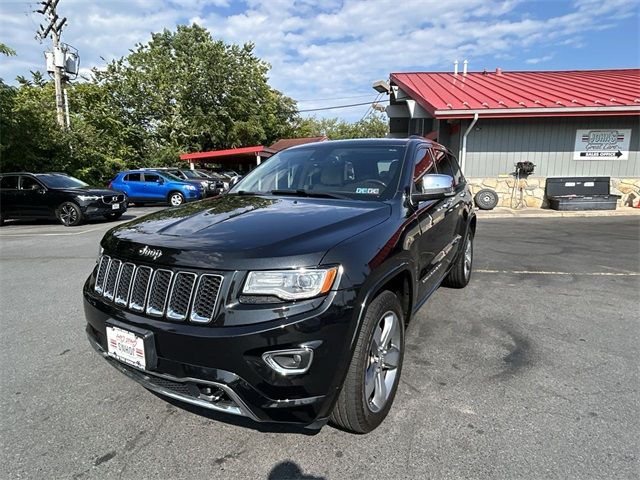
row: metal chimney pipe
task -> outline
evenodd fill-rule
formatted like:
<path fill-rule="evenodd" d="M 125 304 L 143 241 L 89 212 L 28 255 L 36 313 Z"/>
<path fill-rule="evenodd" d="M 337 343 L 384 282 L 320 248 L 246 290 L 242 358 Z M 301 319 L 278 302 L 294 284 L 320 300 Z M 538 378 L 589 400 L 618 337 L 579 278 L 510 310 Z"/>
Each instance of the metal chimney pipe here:
<path fill-rule="evenodd" d="M 463 62 L 463 75 L 466 76 L 467 74 L 468 61 L 465 59 Z"/>
<path fill-rule="evenodd" d="M 457 76 L 458 74 L 458 67 L 459 63 L 457 59 L 454 62 L 454 75 Z"/>

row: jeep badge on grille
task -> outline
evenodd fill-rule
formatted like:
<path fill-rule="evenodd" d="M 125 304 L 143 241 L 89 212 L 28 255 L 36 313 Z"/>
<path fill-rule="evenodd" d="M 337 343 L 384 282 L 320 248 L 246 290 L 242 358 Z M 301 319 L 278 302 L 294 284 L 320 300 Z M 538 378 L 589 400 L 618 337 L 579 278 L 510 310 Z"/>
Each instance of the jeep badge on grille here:
<path fill-rule="evenodd" d="M 154 260 L 156 260 L 163 255 L 162 251 L 158 249 L 153 249 L 148 246 L 145 245 L 143 248 L 139 249 L 138 253 L 143 256 L 150 257 Z"/>

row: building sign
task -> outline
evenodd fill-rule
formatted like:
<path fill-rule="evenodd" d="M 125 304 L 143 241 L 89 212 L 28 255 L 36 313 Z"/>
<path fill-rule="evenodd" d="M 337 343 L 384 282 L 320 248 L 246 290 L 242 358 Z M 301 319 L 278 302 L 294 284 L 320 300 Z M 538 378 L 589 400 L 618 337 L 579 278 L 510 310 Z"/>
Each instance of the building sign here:
<path fill-rule="evenodd" d="M 631 129 L 599 129 L 587 130 L 580 129 L 576 131 L 574 154 L 573 160 L 628 160 Z"/>

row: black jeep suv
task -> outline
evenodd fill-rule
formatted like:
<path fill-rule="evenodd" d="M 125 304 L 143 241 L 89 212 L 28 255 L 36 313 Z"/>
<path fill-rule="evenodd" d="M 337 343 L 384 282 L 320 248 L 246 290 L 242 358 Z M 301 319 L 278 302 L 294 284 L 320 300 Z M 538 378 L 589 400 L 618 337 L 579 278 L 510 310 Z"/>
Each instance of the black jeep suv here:
<path fill-rule="evenodd" d="M 101 188 L 93 188 L 78 179 L 62 173 L 43 173 L 37 174 L 22 172 L 0 174 L 0 225 L 7 219 L 34 219 L 57 218 L 64 226 L 75 226 L 90 218 L 102 217 L 113 220 L 120 218 L 127 210 L 127 198 L 122 192 Z"/>
<path fill-rule="evenodd" d="M 368 432 L 380 424 L 390 410 L 399 381 L 405 346 L 405 327 L 440 284 L 460 289 L 469 282 L 476 224 L 470 193 L 454 157 L 443 147 L 422 138 L 335 141 L 304 145 L 280 152 L 251 172 L 226 195 L 151 214 L 110 230 L 101 241 L 103 251 L 84 288 L 88 338 L 93 347 L 121 372 L 157 393 L 210 409 L 249 417 L 258 421 L 289 422 L 318 429 L 328 421 L 353 432 Z"/>

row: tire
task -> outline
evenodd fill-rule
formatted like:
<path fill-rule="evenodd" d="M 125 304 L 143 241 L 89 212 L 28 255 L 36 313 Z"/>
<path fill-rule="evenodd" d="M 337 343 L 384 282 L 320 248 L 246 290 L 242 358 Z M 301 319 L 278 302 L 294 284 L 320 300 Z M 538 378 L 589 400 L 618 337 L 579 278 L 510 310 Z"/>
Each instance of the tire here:
<path fill-rule="evenodd" d="M 366 310 L 349 369 L 330 419 L 331 423 L 340 428 L 355 433 L 366 433 L 375 429 L 386 417 L 392 405 L 401 373 L 404 350 L 404 317 L 399 299 L 395 294 L 389 291 L 383 291 L 374 299 Z M 381 341 L 388 321 L 391 321 L 385 352 L 381 357 L 374 357 L 373 352 L 380 353 L 376 346 Z M 388 368 L 394 364 L 396 368 Z M 381 366 L 381 371 L 376 369 Z M 385 389 L 380 388 L 384 384 Z"/>
<path fill-rule="evenodd" d="M 182 205 L 185 201 L 185 200 L 184 196 L 179 192 L 175 192 L 175 191 L 170 193 L 168 199 L 170 206 L 178 206 Z"/>
<path fill-rule="evenodd" d="M 466 287 L 470 280 L 473 264 L 473 235 L 471 231 L 469 231 L 462 246 L 462 248 L 455 263 L 442 284 L 446 287 L 455 288 L 462 288 Z"/>
<path fill-rule="evenodd" d="M 83 221 L 83 215 L 78 205 L 72 202 L 65 202 L 60 205 L 56 211 L 56 216 L 61 223 L 66 226 L 75 226 L 80 225 Z"/>
<path fill-rule="evenodd" d="M 115 213 L 110 213 L 104 214 L 104 218 L 105 218 L 108 220 L 116 220 L 122 217 L 122 216 L 124 212 L 113 212 Z"/>
<path fill-rule="evenodd" d="M 477 207 L 482 210 L 491 210 L 497 206 L 499 198 L 496 192 L 490 189 L 482 189 L 475 195 L 474 200 Z"/>

